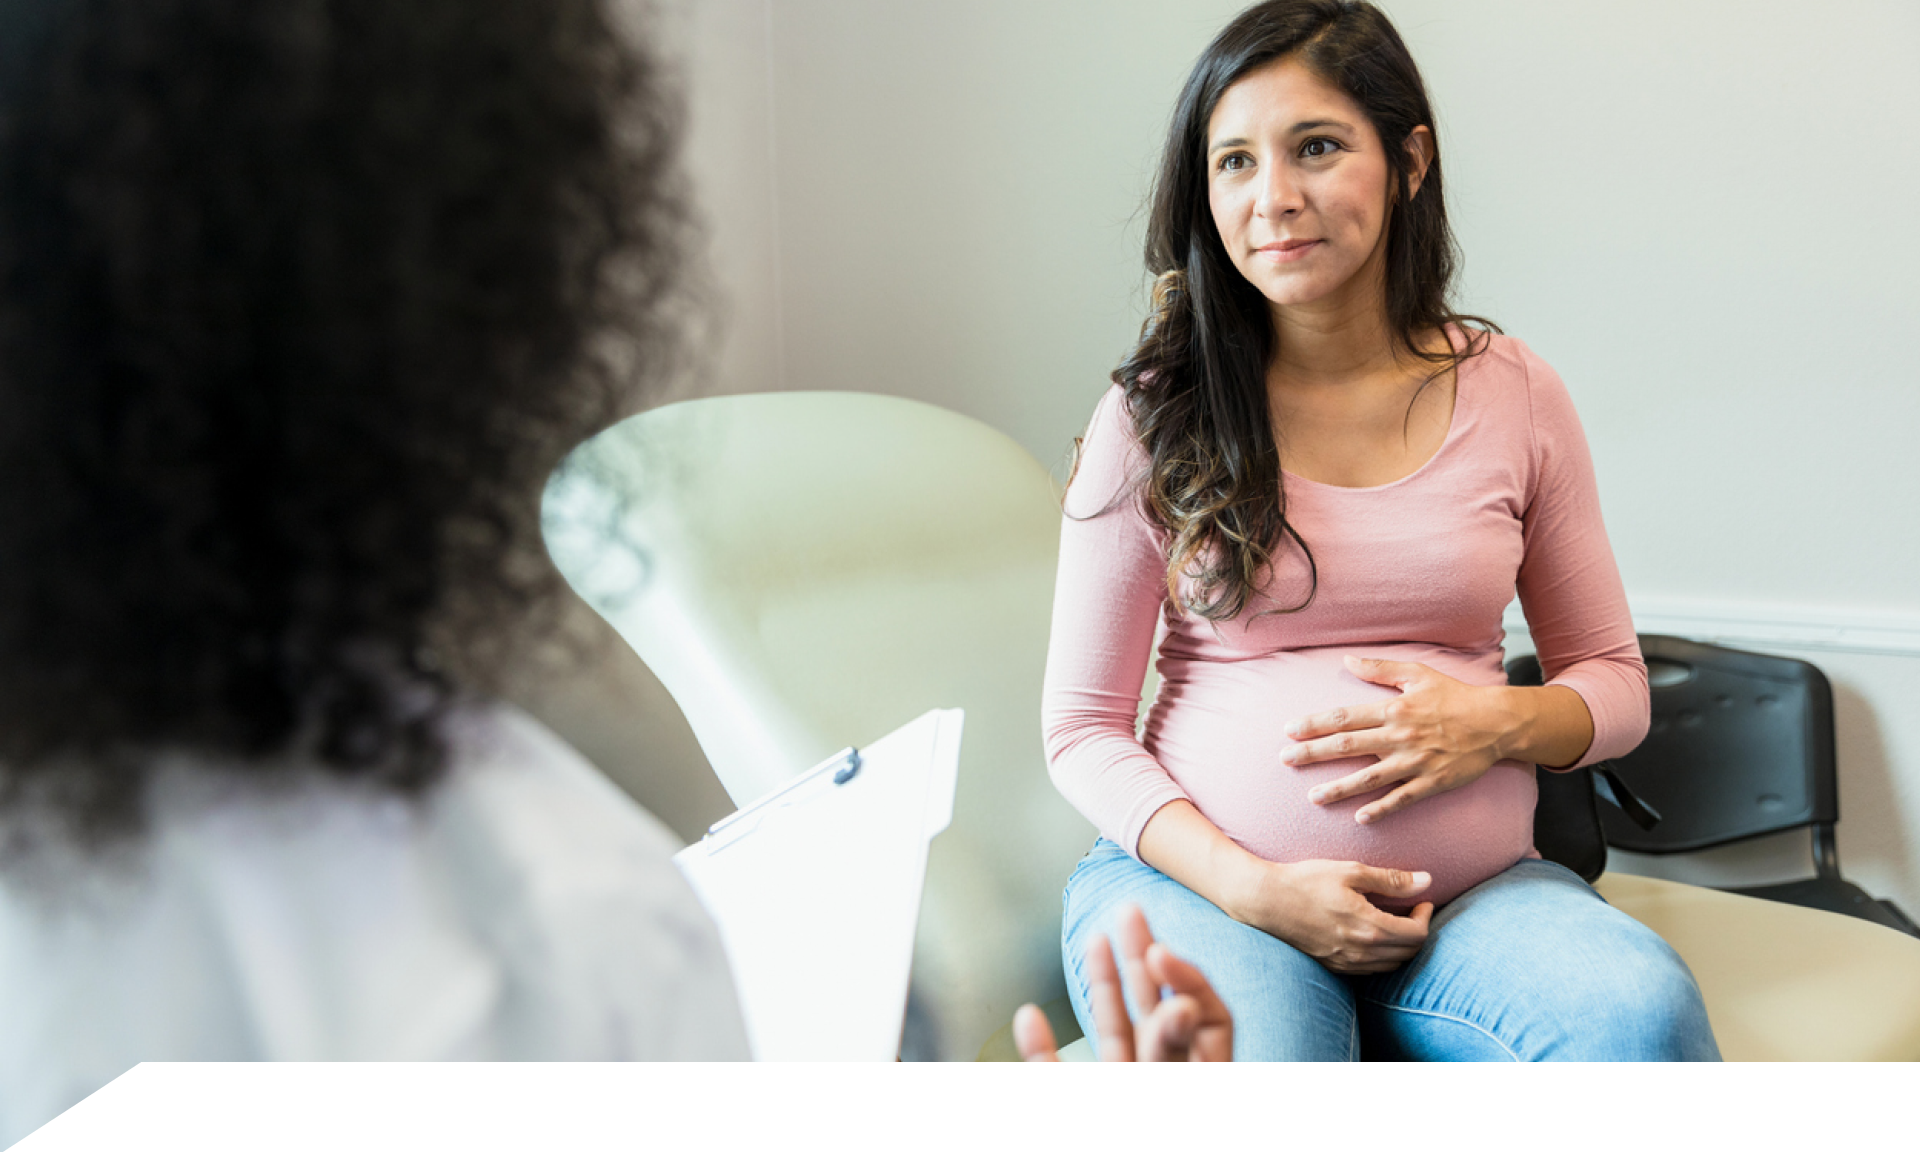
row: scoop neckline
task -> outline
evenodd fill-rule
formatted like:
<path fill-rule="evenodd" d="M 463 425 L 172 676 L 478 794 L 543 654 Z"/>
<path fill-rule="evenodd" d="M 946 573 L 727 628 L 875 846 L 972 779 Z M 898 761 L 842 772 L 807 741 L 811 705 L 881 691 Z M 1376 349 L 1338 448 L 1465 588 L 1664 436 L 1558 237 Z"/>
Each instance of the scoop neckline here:
<path fill-rule="evenodd" d="M 1282 468 L 1281 474 L 1284 479 L 1327 491 L 1358 493 L 1379 492 L 1399 487 L 1415 480 L 1434 466 L 1439 459 L 1448 452 L 1462 429 L 1461 411 L 1462 395 L 1469 369 L 1481 358 L 1477 355 L 1470 355 L 1455 365 L 1455 396 L 1447 432 L 1438 448 L 1414 470 L 1401 477 L 1383 484 L 1357 487 L 1332 484 L 1298 475 Z M 1447 330 L 1448 337 L 1458 352 L 1462 340 L 1470 344 L 1470 339 L 1458 333 L 1458 329 L 1450 326 Z"/>

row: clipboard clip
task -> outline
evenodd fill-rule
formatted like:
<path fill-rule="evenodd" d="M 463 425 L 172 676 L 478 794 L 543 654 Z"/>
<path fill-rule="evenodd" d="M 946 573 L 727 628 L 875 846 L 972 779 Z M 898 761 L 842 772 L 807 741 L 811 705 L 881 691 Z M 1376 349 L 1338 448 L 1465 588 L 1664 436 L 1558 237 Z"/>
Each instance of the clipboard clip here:
<path fill-rule="evenodd" d="M 802 773 L 788 784 L 748 806 L 740 809 L 710 826 L 703 839 L 710 839 L 744 820 L 792 802 L 795 793 L 815 783 L 824 777 L 830 777 L 833 785 L 838 786 L 846 784 L 858 774 L 864 761 L 857 748 L 849 746 L 816 766 Z"/>

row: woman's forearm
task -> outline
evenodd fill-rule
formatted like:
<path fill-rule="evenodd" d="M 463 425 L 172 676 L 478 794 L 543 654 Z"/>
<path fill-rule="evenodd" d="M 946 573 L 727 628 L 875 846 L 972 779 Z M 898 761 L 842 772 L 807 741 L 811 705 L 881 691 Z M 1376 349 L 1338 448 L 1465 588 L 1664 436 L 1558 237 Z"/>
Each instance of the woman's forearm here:
<path fill-rule="evenodd" d="M 1496 690 L 1503 694 L 1503 703 L 1511 715 L 1506 737 L 1495 748 L 1500 758 L 1519 760 L 1551 768 L 1565 768 L 1577 763 L 1586 753 L 1594 738 L 1594 723 L 1586 703 L 1578 692 L 1561 684 L 1542 687 L 1512 687 Z"/>
<path fill-rule="evenodd" d="M 1142 861 L 1193 891 L 1236 919 L 1246 921 L 1243 911 L 1246 894 L 1260 886 L 1262 872 L 1272 867 L 1227 837 L 1188 800 L 1180 799 L 1163 805 L 1149 818 L 1140 835 L 1137 850 Z"/>

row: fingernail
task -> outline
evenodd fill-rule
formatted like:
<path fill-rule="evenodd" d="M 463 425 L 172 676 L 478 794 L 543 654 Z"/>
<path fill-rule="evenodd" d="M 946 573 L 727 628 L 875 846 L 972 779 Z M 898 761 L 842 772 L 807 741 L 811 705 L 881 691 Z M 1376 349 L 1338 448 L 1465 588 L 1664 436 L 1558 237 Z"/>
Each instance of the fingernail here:
<path fill-rule="evenodd" d="M 1311 802 L 1318 804 L 1324 801 L 1326 794 L 1326 789 L 1315 789 L 1308 792 L 1308 797 Z"/>
<path fill-rule="evenodd" d="M 1425 872 L 1417 872 L 1413 874 L 1413 878 L 1416 883 L 1423 886 L 1429 884 L 1431 880 L 1430 874 Z"/>
<path fill-rule="evenodd" d="M 1301 721 L 1296 721 L 1288 724 L 1286 730 L 1286 734 L 1292 738 L 1297 738 L 1303 735 L 1305 730 L 1305 724 Z"/>
<path fill-rule="evenodd" d="M 1372 823 L 1374 818 L 1372 814 L 1368 812 L 1363 811 L 1356 814 L 1356 822 L 1363 825 Z"/>

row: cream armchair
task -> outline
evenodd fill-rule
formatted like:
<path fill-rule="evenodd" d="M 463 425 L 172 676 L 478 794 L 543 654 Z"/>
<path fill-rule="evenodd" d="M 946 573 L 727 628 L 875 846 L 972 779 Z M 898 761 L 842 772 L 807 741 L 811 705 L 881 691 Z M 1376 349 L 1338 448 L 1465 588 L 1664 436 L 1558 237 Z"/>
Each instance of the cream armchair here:
<path fill-rule="evenodd" d="M 933 707 L 962 707 L 966 717 L 953 824 L 932 843 L 915 960 L 916 1012 L 931 1018 L 935 1056 L 970 1060 L 1021 1003 L 1064 997 L 1059 938 L 1060 891 L 1096 834 L 1054 791 L 1045 772 L 1038 714 L 1058 538 L 1059 507 L 1049 473 L 1016 443 L 983 424 L 925 404 L 866 394 L 778 393 L 695 400 L 627 419 L 579 448 L 548 487 L 546 511 L 548 545 L 563 575 L 635 649 L 677 701 L 731 798 L 746 803 L 849 743 L 869 742 Z"/>
<path fill-rule="evenodd" d="M 1653 878 L 1608 872 L 1594 886 L 1609 902 L 1666 938 L 1696 975 L 1723 1057 L 1730 1061 L 1908 1061 L 1920 1059 L 1920 939 L 1850 916 Z"/>

